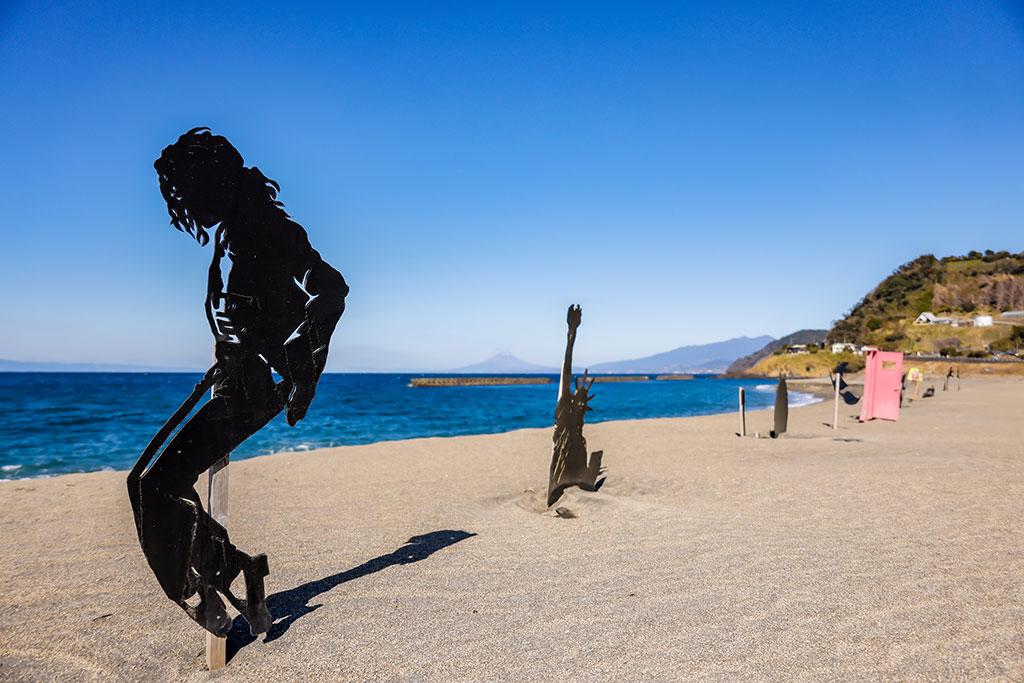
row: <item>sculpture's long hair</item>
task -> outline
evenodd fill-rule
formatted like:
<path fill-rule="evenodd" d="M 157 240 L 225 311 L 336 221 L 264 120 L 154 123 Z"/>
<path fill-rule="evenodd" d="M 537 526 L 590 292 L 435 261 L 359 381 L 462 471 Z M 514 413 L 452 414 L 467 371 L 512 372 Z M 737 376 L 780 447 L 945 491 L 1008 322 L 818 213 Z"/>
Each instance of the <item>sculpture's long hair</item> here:
<path fill-rule="evenodd" d="M 197 127 L 186 132 L 174 143 L 166 147 L 154 164 L 159 180 L 160 191 L 166 202 L 172 225 L 180 231 L 186 232 L 203 246 L 210 240 L 206 229 L 213 226 L 201 224 L 189 206 L 189 192 L 201 189 L 204 196 L 230 193 L 234 201 L 265 203 L 267 209 L 278 212 L 287 218 L 282 202 L 278 201 L 279 184 L 266 176 L 256 167 L 246 167 L 240 153 L 225 137 L 213 134 L 208 127 Z"/>

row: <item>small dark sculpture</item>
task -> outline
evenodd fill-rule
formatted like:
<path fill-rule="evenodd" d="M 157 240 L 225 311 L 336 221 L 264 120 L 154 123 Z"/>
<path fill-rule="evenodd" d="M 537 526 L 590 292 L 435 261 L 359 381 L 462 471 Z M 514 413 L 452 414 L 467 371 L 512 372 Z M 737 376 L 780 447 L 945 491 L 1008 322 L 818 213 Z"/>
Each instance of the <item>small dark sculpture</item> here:
<path fill-rule="evenodd" d="M 843 378 L 843 376 L 848 370 L 848 363 L 844 361 L 840 363 L 829 373 L 831 385 L 835 388 L 837 379 L 839 383 L 839 394 L 846 405 L 854 405 L 859 402 L 859 398 L 849 390 L 849 386 Z"/>
<path fill-rule="evenodd" d="M 566 351 L 561 373 L 559 391 L 555 414 L 555 428 L 553 436 L 553 450 L 549 476 L 547 507 L 553 505 L 567 488 L 575 486 L 588 491 L 597 491 L 605 483 L 604 470 L 601 466 L 603 451 L 596 451 L 590 455 L 589 464 L 586 440 L 583 435 L 585 413 L 591 409 L 588 404 L 592 397 L 589 391 L 594 381 L 585 372 L 583 377 L 575 379 L 575 391 L 569 386 L 572 375 L 572 356 L 577 330 L 581 322 L 581 309 L 578 305 L 569 307 L 567 314 L 568 331 Z"/>
<path fill-rule="evenodd" d="M 269 630 L 272 620 L 265 601 L 264 578 L 269 572 L 266 555 L 249 556 L 231 544 L 227 530 L 207 514 L 194 487 L 200 475 L 284 410 L 290 426 L 305 417 L 326 362 L 330 338 L 344 310 L 348 288 L 342 276 L 313 249 L 303 228 L 289 217 L 276 197 L 280 187 L 254 167 L 246 167 L 239 152 L 223 137 L 196 127 L 165 148 L 154 165 L 173 226 L 205 245 L 213 236 L 213 258 L 209 271 L 205 313 L 215 341 L 215 363 L 185 402 L 154 437 L 127 478 L 141 549 L 165 593 L 202 627 L 224 637 L 232 625 L 220 593 L 244 616 L 253 635 Z M 181 428 L 147 471 L 152 456 L 212 386 L 214 396 Z M 247 596 L 240 600 L 231 591 L 232 581 L 243 573 Z M 197 605 L 188 601 L 198 595 Z M 276 383 L 272 371 L 282 378 Z"/>
<path fill-rule="evenodd" d="M 770 432 L 771 438 L 777 438 L 787 431 L 788 423 L 788 389 L 785 377 L 780 375 L 775 398 L 774 409 L 773 429 Z"/>

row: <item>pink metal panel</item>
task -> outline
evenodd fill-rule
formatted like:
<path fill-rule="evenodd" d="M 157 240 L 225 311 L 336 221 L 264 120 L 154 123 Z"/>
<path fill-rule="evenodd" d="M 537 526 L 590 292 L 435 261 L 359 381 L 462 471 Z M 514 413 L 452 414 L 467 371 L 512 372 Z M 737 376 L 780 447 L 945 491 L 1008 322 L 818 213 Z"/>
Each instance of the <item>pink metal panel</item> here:
<path fill-rule="evenodd" d="M 903 354 L 898 352 L 868 351 L 865 370 L 865 384 L 860 420 L 883 419 L 896 421 L 899 416 L 900 393 L 903 361 Z"/>

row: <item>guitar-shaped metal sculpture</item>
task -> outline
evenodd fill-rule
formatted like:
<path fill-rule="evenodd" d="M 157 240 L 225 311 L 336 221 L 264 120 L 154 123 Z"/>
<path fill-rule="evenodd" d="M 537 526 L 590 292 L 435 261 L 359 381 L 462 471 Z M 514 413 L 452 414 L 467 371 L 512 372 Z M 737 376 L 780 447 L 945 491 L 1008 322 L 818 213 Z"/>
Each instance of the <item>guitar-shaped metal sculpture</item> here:
<path fill-rule="evenodd" d="M 581 308 L 577 305 L 569 307 L 567 314 L 568 333 L 566 350 L 560 378 L 559 391 L 555 414 L 555 427 L 553 437 L 553 451 L 549 474 L 547 506 L 553 505 L 567 488 L 575 486 L 588 491 L 597 491 L 605 481 L 604 470 L 601 465 L 603 451 L 596 451 L 588 457 L 586 440 L 583 435 L 585 413 L 591 409 L 588 404 L 592 397 L 589 392 L 594 380 L 585 373 L 582 378 L 577 377 L 572 388 L 572 359 L 577 330 L 581 323 Z"/>

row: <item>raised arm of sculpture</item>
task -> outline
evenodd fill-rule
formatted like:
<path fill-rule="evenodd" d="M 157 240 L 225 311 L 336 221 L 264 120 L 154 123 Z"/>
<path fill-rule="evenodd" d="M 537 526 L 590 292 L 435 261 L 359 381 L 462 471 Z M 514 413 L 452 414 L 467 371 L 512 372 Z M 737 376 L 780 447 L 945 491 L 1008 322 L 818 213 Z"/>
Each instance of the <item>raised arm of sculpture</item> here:
<path fill-rule="evenodd" d="M 573 349 L 577 334 L 577 330 L 581 323 L 582 314 L 580 305 L 570 305 L 567 311 L 567 323 L 568 327 L 566 351 L 561 372 L 558 399 L 559 404 L 571 391 Z"/>

